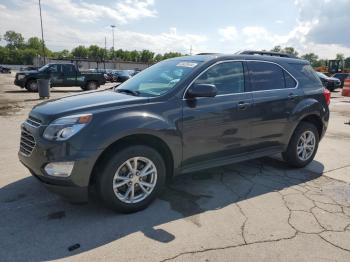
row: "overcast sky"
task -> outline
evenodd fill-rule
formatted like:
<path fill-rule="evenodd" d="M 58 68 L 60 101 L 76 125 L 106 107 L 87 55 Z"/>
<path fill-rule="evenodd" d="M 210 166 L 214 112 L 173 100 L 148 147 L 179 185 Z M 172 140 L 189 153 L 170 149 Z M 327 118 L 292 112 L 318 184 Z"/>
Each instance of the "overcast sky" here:
<path fill-rule="evenodd" d="M 314 52 L 323 58 L 333 58 L 337 52 L 350 56 L 350 0 L 247 0 L 243 1 L 221 0 L 105 0 L 98 1 L 87 0 L 42 0 L 42 6 L 45 40 L 48 47 L 54 50 L 70 49 L 80 44 L 85 45 L 96 44 L 103 47 L 106 36 L 108 49 L 112 46 L 112 35 L 110 25 L 116 25 L 115 48 L 132 49 L 149 49 L 155 52 L 177 51 L 188 54 L 192 45 L 193 52 L 217 52 L 230 53 L 246 49 L 271 49 L 274 45 L 293 46 L 301 53 Z M 0 35 L 4 34 L 8 30 L 12 30 L 22 33 L 26 38 L 32 36 L 40 36 L 40 26 L 38 0 L 0 0 Z"/>

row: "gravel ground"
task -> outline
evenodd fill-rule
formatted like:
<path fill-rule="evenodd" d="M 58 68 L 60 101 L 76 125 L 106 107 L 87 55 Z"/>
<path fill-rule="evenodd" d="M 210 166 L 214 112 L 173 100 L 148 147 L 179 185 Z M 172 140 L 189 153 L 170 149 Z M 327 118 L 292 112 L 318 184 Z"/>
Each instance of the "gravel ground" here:
<path fill-rule="evenodd" d="M 50 193 L 32 177 L 17 159 L 20 123 L 24 121 L 31 107 L 38 103 L 37 95 L 13 86 L 13 75 L 0 75 L 0 139 L 1 143 L 0 190 L 0 261 L 74 260 L 79 261 L 109 260 L 120 261 L 306 261 L 350 261 L 350 157 L 348 151 L 350 147 L 350 125 L 344 123 L 350 122 L 350 98 L 342 97 L 339 92 L 332 93 L 331 119 L 326 137 L 322 140 L 316 158 L 306 169 L 289 169 L 278 157 L 264 158 L 175 178 L 162 195 L 145 211 L 127 215 L 114 213 L 95 202 L 84 205 L 72 205 Z M 52 98 L 60 97 L 81 91 L 80 88 L 54 88 Z"/>

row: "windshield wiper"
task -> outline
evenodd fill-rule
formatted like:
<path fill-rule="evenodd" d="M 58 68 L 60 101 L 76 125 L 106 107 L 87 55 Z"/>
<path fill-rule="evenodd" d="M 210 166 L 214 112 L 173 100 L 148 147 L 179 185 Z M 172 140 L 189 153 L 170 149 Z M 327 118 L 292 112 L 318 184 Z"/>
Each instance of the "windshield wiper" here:
<path fill-rule="evenodd" d="M 117 89 L 119 88 L 115 89 L 117 92 L 121 93 L 125 93 L 130 94 L 134 96 L 139 96 L 140 92 L 139 91 L 135 91 L 127 89 Z"/>

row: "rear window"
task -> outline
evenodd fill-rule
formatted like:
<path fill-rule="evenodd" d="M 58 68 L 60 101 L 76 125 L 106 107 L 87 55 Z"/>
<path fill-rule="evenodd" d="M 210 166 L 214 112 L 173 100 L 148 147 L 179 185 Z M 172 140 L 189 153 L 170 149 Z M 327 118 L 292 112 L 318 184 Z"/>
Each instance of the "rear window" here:
<path fill-rule="evenodd" d="M 315 87 L 316 84 L 318 88 L 322 83 L 319 77 L 313 68 L 308 64 L 300 64 L 290 63 L 292 64 L 288 64 L 293 67 L 299 74 L 298 80 L 302 83 L 304 87 Z"/>

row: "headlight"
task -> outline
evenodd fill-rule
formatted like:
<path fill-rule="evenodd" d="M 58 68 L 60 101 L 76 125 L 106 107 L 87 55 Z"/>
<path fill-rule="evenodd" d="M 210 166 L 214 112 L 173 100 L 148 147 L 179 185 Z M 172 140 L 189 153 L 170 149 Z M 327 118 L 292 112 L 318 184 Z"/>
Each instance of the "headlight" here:
<path fill-rule="evenodd" d="M 17 77 L 18 80 L 20 80 L 24 78 L 26 76 L 23 74 L 19 74 Z"/>
<path fill-rule="evenodd" d="M 92 118 L 92 114 L 85 114 L 81 115 L 77 115 L 65 117 L 60 118 L 52 122 L 45 130 L 43 136 L 46 139 L 53 141 L 63 141 L 68 139 L 77 133 L 82 129 L 90 122 Z"/>

